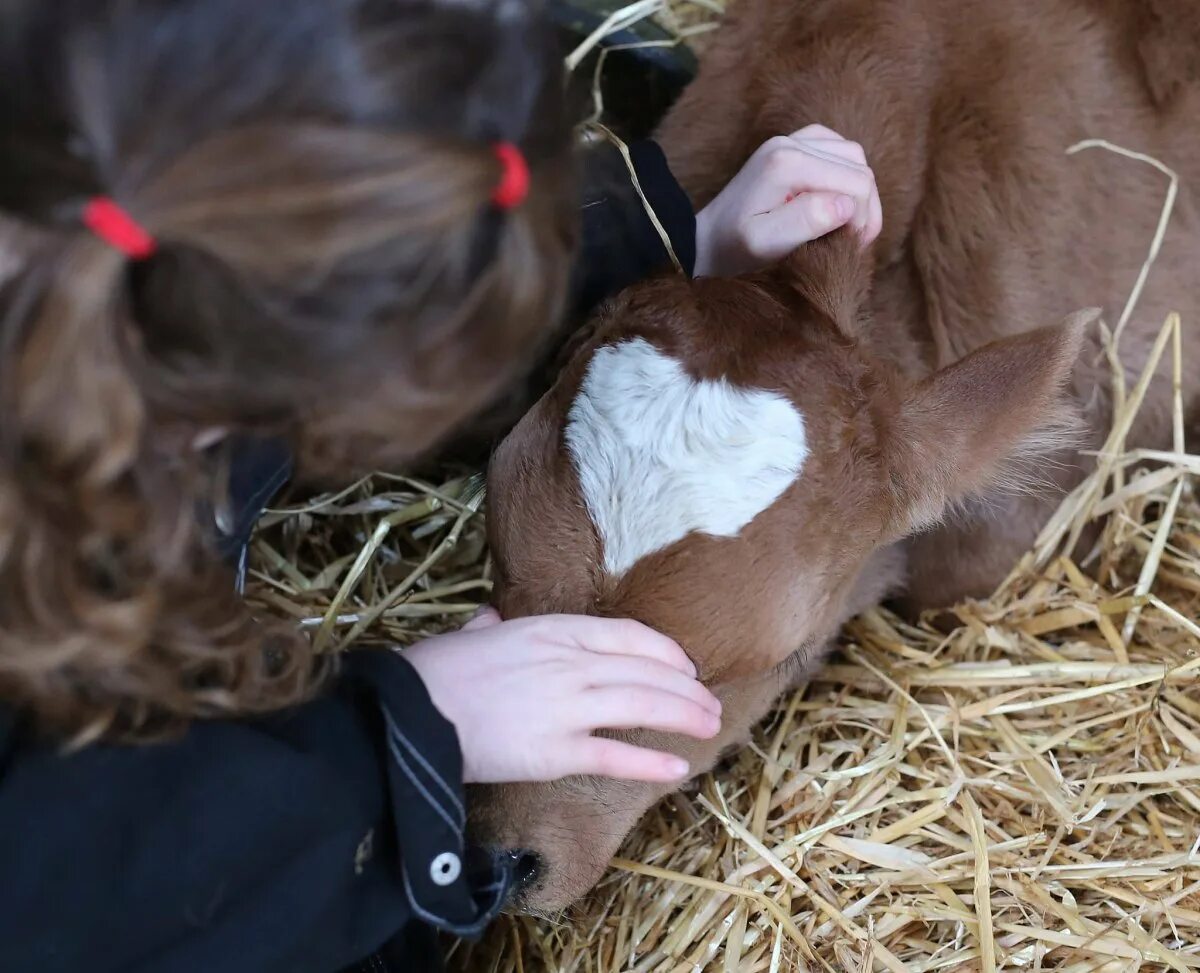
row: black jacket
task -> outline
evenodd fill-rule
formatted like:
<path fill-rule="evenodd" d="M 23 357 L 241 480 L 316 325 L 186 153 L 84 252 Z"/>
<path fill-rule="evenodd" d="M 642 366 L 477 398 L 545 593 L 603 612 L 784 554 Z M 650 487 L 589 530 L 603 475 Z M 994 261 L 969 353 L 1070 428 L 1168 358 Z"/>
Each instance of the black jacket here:
<path fill-rule="evenodd" d="M 461 758 L 454 729 L 434 708 L 418 675 L 398 654 L 384 651 L 349 652 L 339 677 L 321 699 L 289 712 L 256 721 L 201 722 L 173 743 L 128 747 L 97 745 L 69 755 L 30 734 L 19 713 L 0 705 L 0 971 L 16 973 L 328 973 L 351 969 L 372 973 L 422 973 L 440 968 L 434 929 L 473 937 L 499 912 L 509 888 L 509 869 L 466 846 Z M 665 248 L 610 152 L 584 202 L 585 244 L 577 279 L 578 311 L 668 263 Z M 258 444 L 242 455 L 232 482 L 240 514 L 225 538 L 229 555 L 241 559 L 256 517 L 291 474 L 287 453 L 276 444 Z M 633 147 L 639 181 L 670 234 L 677 254 L 689 273 L 695 259 L 693 212 L 654 144 Z"/>

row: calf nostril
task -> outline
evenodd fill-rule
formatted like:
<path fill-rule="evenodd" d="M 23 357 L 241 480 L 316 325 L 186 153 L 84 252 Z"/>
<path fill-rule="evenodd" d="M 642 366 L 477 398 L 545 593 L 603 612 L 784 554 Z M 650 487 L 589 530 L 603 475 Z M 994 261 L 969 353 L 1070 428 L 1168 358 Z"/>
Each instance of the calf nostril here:
<path fill-rule="evenodd" d="M 541 859 L 537 854 L 525 851 L 510 853 L 513 864 L 515 884 L 519 887 L 528 886 L 536 880 L 541 870 Z"/>

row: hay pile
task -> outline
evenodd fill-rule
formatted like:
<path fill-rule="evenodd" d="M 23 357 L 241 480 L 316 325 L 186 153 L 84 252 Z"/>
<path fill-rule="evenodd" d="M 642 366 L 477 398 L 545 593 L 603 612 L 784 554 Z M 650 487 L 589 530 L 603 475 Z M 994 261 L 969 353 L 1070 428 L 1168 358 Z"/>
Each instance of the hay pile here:
<path fill-rule="evenodd" d="M 1030 553 L 990 600 L 956 606 L 958 627 L 948 636 L 876 609 L 847 626 L 838 656 L 808 685 L 786 697 L 740 756 L 649 813 L 589 900 L 558 921 L 505 917 L 480 944 L 454 946 L 452 967 L 476 973 L 829 970 L 1055 970 L 1103 973 L 1200 969 L 1200 574 L 1200 500 L 1194 488 L 1200 457 L 1184 452 L 1179 318 L 1166 321 L 1146 372 L 1128 388 L 1118 367 L 1120 333 L 1130 319 L 1160 244 L 1174 198 L 1174 176 L 1157 235 L 1110 344 L 1119 413 L 1092 475 L 1063 505 Z M 253 546 L 246 596 L 259 608 L 293 619 L 329 650 L 371 642 L 405 644 L 459 625 L 490 592 L 490 569 L 483 536 L 481 477 L 450 468 L 438 483 L 383 475 L 265 516 Z M 1175 446 L 1164 454 L 1126 448 L 1125 437 L 1159 360 L 1170 363 L 1176 389 Z M 1078 564 L 1065 555 L 1086 525 L 1103 524 L 1102 541 Z M 664 10 L 664 0 L 642 0 L 642 16 Z"/>

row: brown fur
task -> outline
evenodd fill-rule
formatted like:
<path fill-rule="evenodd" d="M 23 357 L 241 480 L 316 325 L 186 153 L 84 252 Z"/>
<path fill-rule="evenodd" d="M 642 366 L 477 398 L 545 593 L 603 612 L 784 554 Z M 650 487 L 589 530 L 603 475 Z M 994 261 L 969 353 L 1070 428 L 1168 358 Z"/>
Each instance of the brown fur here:
<path fill-rule="evenodd" d="M 635 287 L 610 307 L 593 339 L 500 450 L 489 477 L 498 607 L 507 615 L 570 611 L 636 617 L 680 640 L 726 706 L 722 735 L 707 743 L 630 733 L 632 739 L 670 746 L 700 772 L 747 733 L 788 679 L 815 666 L 841 622 L 897 588 L 914 610 L 988 592 L 1026 548 L 1062 494 L 1083 475 L 1075 453 L 1060 448 L 1040 466 L 1049 490 L 1022 493 L 1002 489 L 1038 432 L 1081 416 L 1083 445 L 1097 446 L 1111 421 L 1109 383 L 1092 314 L 1071 312 L 1098 303 L 1113 323 L 1147 251 L 1165 188 L 1154 171 L 1102 152 L 1064 155 L 1075 140 L 1103 137 L 1155 155 L 1179 171 L 1185 183 L 1160 262 L 1121 347 L 1127 369 L 1136 374 L 1168 309 L 1185 311 L 1187 360 L 1200 366 L 1195 275 L 1200 249 L 1196 186 L 1200 184 L 1200 102 L 1193 14 L 1187 3 L 1098 0 L 918 0 L 884 3 L 873 0 L 742 0 L 704 57 L 700 75 L 662 126 L 662 138 L 676 171 L 699 205 L 709 199 L 765 139 L 819 121 L 862 143 L 878 177 L 885 213 L 885 230 L 870 254 L 859 256 L 845 233 L 804 248 L 774 271 L 730 281 L 661 280 Z M 692 535 L 644 559 L 622 578 L 608 578 L 561 439 L 565 417 L 592 350 L 637 335 L 681 359 L 692 373 L 786 394 L 805 414 L 812 455 L 796 483 L 734 539 Z M 557 908 L 587 890 L 638 816 L 669 788 L 594 781 L 495 788 L 479 796 L 474 820 L 484 841 L 537 853 L 542 866 L 521 900 L 528 907 Z M 1153 448 L 1170 444 L 1169 382 L 1153 388 L 1130 441 Z"/>

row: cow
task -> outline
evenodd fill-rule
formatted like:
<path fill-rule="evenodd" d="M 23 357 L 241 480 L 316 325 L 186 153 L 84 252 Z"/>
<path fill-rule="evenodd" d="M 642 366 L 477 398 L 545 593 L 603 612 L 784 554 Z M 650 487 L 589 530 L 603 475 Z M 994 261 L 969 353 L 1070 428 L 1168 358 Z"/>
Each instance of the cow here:
<path fill-rule="evenodd" d="M 889 596 L 910 613 L 989 593 L 1028 547 L 1061 499 L 1086 473 L 1082 450 L 1099 448 L 1111 424 L 1114 397 L 1099 318 L 1113 324 L 1146 256 L 1165 194 L 1162 173 L 1109 151 L 1066 152 L 1079 140 L 1101 137 L 1151 155 L 1178 171 L 1181 189 L 1160 257 L 1119 346 L 1125 369 L 1138 374 L 1167 312 L 1183 312 L 1185 360 L 1200 367 L 1200 21 L 1183 0 L 740 0 L 701 58 L 698 76 L 663 121 L 658 137 L 697 208 L 709 201 L 765 139 L 820 121 L 857 142 L 874 169 L 885 212 L 884 233 L 865 253 L 848 230 L 805 246 L 771 269 L 726 280 L 663 276 L 634 286 L 600 311 L 555 384 L 496 450 L 488 474 L 489 532 L 495 567 L 494 603 L 506 619 L 555 612 L 635 618 L 677 639 L 723 704 L 724 728 L 712 741 L 633 731 L 624 738 L 684 756 L 697 775 L 742 741 L 780 693 L 819 665 L 844 621 Z M 521 909 L 559 910 L 590 889 L 638 818 L 670 787 L 574 777 L 554 783 L 482 787 L 471 793 L 476 839 L 518 861 Z M 1154 384 L 1128 438 L 1136 446 L 1161 449 L 1171 445 L 1170 381 Z M 1184 390 L 1193 420 L 1198 402 L 1194 372 Z"/>

